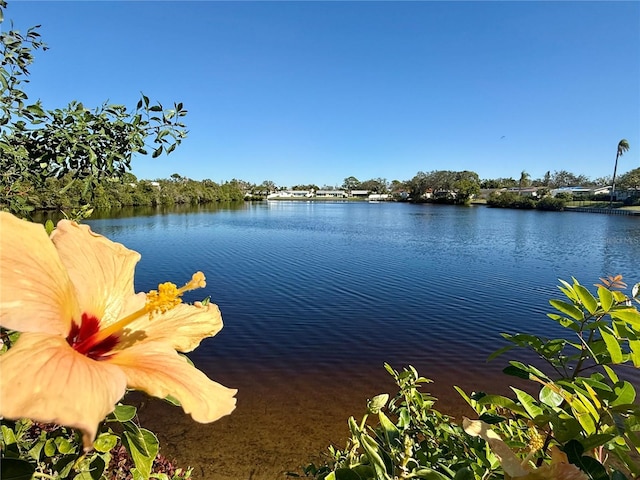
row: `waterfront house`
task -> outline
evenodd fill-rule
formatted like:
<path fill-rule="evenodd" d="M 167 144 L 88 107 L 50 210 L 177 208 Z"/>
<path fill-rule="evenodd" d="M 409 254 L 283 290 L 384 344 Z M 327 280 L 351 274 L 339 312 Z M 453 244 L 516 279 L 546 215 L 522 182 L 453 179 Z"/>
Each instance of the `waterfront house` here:
<path fill-rule="evenodd" d="M 317 190 L 315 194 L 316 197 L 331 198 L 347 198 L 347 193 L 343 190 Z"/>
<path fill-rule="evenodd" d="M 369 195 L 369 191 L 367 190 L 351 190 L 350 195 L 351 197 L 360 198 L 367 198 Z"/>
<path fill-rule="evenodd" d="M 312 192 L 305 190 L 284 190 L 272 193 L 267 196 L 267 199 L 277 199 L 298 198 L 309 198 L 313 196 Z"/>
<path fill-rule="evenodd" d="M 538 197 L 538 193 L 539 187 L 525 187 L 521 188 L 517 187 L 511 187 L 506 190 L 509 192 L 515 193 L 522 196 L 527 197 L 536 198 Z"/>
<path fill-rule="evenodd" d="M 611 190 L 611 186 L 597 187 L 570 186 L 566 186 L 551 190 L 551 195 L 555 197 L 560 193 L 567 193 L 571 194 L 574 198 L 585 197 L 589 197 L 599 195 L 609 195 Z"/>

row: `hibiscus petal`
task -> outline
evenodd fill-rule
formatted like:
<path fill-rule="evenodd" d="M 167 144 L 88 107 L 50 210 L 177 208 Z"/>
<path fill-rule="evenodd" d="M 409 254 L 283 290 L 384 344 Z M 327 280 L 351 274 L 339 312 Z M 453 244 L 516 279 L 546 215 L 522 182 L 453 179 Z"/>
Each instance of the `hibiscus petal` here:
<path fill-rule="evenodd" d="M 26 418 L 45 423 L 54 423 L 80 429 L 83 434 L 83 442 L 85 449 L 89 449 L 95 437 L 99 423 L 113 410 L 116 402 L 122 398 L 126 389 L 126 378 L 124 372 L 119 368 L 106 362 L 94 361 L 74 351 L 62 337 L 36 333 L 23 333 L 13 347 L 0 357 L 0 416 L 12 419 Z"/>
<path fill-rule="evenodd" d="M 67 269 L 72 282 L 76 288 L 78 301 L 84 311 L 101 319 L 101 325 L 105 326 L 116 321 L 120 318 L 124 303 L 127 297 L 134 295 L 134 285 L 133 281 L 135 265 L 140 260 L 140 254 L 91 231 L 89 225 L 79 225 L 73 221 L 61 220 L 51 236 L 62 262 Z"/>
<path fill-rule="evenodd" d="M 188 352 L 196 348 L 204 338 L 213 336 L 219 332 L 223 326 L 221 314 L 217 305 L 211 303 L 204 305 L 197 301 L 195 305 L 181 304 L 163 314 L 155 315 L 151 320 L 146 316 L 131 323 L 129 327 L 135 339 L 145 338 L 151 341 L 160 341 L 172 346 L 175 351 Z M 126 342 L 126 336 L 121 341 Z"/>
<path fill-rule="evenodd" d="M 473 420 L 463 417 L 463 428 L 466 433 L 472 436 L 483 438 L 488 444 L 492 451 L 498 458 L 505 472 L 512 477 L 522 477 L 528 474 L 530 471 L 522 466 L 519 459 L 506 443 L 502 440 L 500 436 L 491 429 L 488 424 L 480 420 Z"/>
<path fill-rule="evenodd" d="M 41 332 L 66 336 L 69 330 L 71 319 L 79 317 L 79 311 L 72 283 L 53 245 L 42 225 L 21 220 L 6 212 L 0 212 L 0 325 L 6 328 L 23 332 Z"/>
<path fill-rule="evenodd" d="M 170 395 L 176 398 L 181 404 L 185 412 L 191 415 L 193 419 L 201 423 L 211 422 L 231 413 L 235 409 L 236 401 L 234 396 L 238 391 L 223 386 L 211 380 L 203 373 L 191 365 L 188 361 L 166 345 L 160 342 L 143 342 L 117 353 L 106 361 L 110 363 L 119 365 L 127 375 L 127 384 L 131 388 L 143 391 L 155 397 L 164 398 Z"/>

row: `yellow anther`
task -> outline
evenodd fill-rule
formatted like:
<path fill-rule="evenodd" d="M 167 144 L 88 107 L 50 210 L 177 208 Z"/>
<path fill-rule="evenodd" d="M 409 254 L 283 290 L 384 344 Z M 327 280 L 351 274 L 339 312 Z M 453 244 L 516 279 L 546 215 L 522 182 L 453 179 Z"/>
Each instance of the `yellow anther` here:
<path fill-rule="evenodd" d="M 148 293 L 145 308 L 150 316 L 150 317 L 157 313 L 164 313 L 178 305 L 182 301 L 180 297 L 181 293 L 175 284 L 168 282 L 158 285 L 158 290 L 152 290 Z"/>
<path fill-rule="evenodd" d="M 206 286 L 205 277 L 202 272 L 198 272 L 193 275 L 191 280 L 181 288 L 177 288 L 175 284 L 168 282 L 159 285 L 157 290 L 152 290 L 148 293 L 145 307 L 151 319 L 154 314 L 160 313 L 164 313 L 178 305 L 182 302 L 181 297 L 184 292 L 204 287 Z"/>

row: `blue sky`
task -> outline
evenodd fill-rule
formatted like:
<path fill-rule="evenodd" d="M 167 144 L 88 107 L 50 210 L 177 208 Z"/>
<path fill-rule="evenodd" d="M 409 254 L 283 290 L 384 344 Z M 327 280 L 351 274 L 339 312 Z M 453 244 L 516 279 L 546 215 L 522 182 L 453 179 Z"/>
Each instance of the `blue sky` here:
<path fill-rule="evenodd" d="M 483 178 L 518 177 L 523 169 L 536 179 L 548 171 L 565 170 L 594 178 L 611 175 L 618 141 L 626 137 L 632 148 L 620 159 L 619 174 L 640 166 L 640 2 L 431 2 L 383 2 L 43 1 L 9 0 L 2 29 L 12 20 L 20 31 L 41 23 L 41 33 L 50 50 L 37 54 L 27 91 L 31 99 L 41 99 L 47 109 L 63 107 L 73 99 L 95 108 L 106 101 L 134 106 L 142 93 L 167 105 L 184 102 L 190 135 L 173 154 L 156 159 L 140 156 L 133 161 L 133 173 L 142 179 L 167 178 L 173 173 L 220 182 L 236 178 L 255 183 L 270 180 L 281 186 L 312 183 L 337 187 L 347 177 L 408 180 L 421 170 L 474 170 Z"/>

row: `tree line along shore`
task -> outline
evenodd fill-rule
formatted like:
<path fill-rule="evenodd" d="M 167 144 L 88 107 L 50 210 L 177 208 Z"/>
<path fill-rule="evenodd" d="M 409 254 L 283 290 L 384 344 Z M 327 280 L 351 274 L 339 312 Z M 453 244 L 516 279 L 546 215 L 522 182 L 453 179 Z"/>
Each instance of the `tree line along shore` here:
<path fill-rule="evenodd" d="M 219 202 L 237 202 L 278 197 L 278 192 L 290 192 L 282 197 L 287 199 L 330 200 L 337 198 L 353 200 L 364 200 L 373 198 L 397 201 L 443 203 L 453 204 L 486 203 L 493 207 L 534 208 L 550 210 L 562 210 L 570 201 L 595 202 L 595 206 L 604 206 L 611 198 L 611 178 L 591 180 L 583 175 L 576 175 L 564 170 L 546 174 L 543 178 L 533 179 L 524 171 L 518 180 L 511 178 L 481 179 L 475 172 L 465 171 L 461 172 L 445 171 L 419 172 L 411 179 L 403 181 L 378 178 L 360 182 L 355 176 L 348 177 L 338 186 L 307 184 L 288 187 L 276 185 L 272 180 L 256 184 L 236 179 L 220 183 L 208 179 L 194 180 L 174 173 L 169 179 L 139 180 L 129 172 L 120 177 L 96 179 L 75 177 L 70 173 L 59 178 L 50 177 L 38 185 L 24 181 L 11 187 L 21 192 L 20 198 L 23 210 L 70 210 L 86 205 L 99 209 L 109 209 L 134 206 L 200 205 Z M 640 205 L 640 167 L 620 175 L 616 185 L 614 207 Z M 7 208 L 6 199 L 0 197 L 0 208 Z"/>

